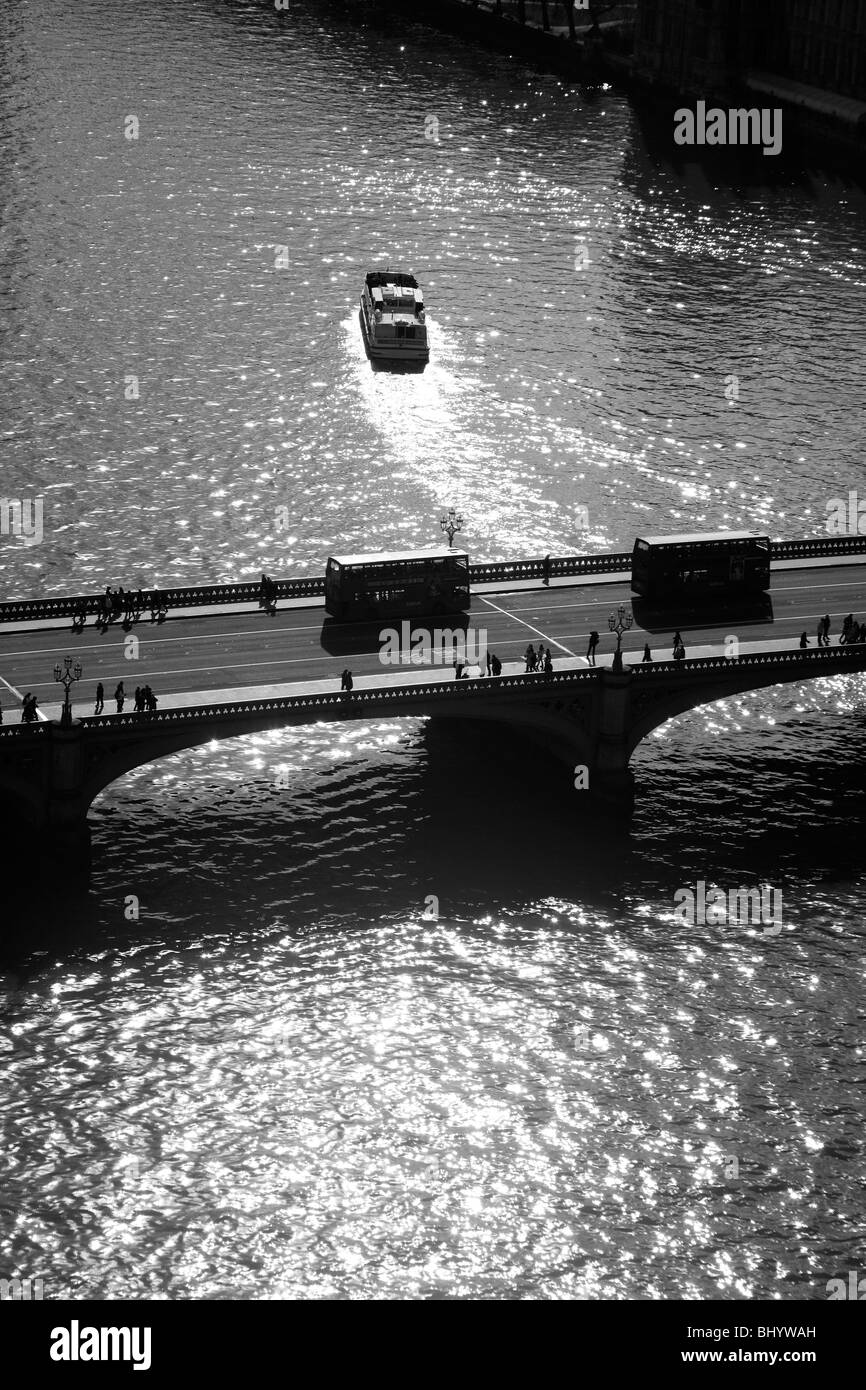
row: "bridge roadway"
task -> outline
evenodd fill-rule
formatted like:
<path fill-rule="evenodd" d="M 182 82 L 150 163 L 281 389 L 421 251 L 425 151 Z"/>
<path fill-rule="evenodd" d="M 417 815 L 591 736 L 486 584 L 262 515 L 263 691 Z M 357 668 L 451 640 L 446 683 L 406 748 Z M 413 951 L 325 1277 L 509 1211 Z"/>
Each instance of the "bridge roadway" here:
<path fill-rule="evenodd" d="M 181 610 L 161 625 L 142 620 L 130 631 L 140 641 L 137 660 L 123 657 L 128 636 L 116 622 L 103 634 L 90 623 L 81 634 L 73 634 L 66 620 L 0 627 L 0 694 L 6 723 L 18 721 L 21 695 L 29 690 L 39 698 L 42 717 L 59 717 L 61 689 L 52 677 L 54 664 L 70 654 L 82 662 L 85 675 L 73 691 L 74 715 L 92 714 L 97 681 L 105 685 L 106 715 L 114 711 L 113 692 L 118 681 L 124 681 L 129 712 L 135 685 L 151 684 L 161 708 L 339 689 L 341 671 L 348 665 L 358 688 L 430 678 L 435 666 L 384 666 L 379 657 L 379 633 L 400 623 L 388 619 L 374 624 L 339 624 L 327 619 L 319 602 L 300 601 L 271 615 L 227 606 L 203 616 Z M 670 658 L 673 632 L 679 626 L 689 656 L 724 655 L 726 636 L 736 635 L 745 648 L 794 648 L 804 628 L 814 648 L 818 617 L 827 612 L 832 617 L 831 642 L 838 643 L 842 617 L 852 610 L 859 621 L 866 621 L 866 556 L 860 564 L 827 562 L 810 568 L 788 565 L 773 570 L 770 612 L 724 613 L 716 619 L 684 613 L 653 615 L 645 613 L 626 579 L 568 583 L 547 588 L 536 582 L 504 590 L 474 591 L 467 635 L 485 632 L 487 648 L 499 656 L 507 673 L 522 669 L 526 644 L 550 646 L 555 668 L 586 667 L 587 634 L 594 628 L 600 633 L 599 664 L 609 663 L 615 644 L 606 619 L 621 603 L 635 613 L 635 624 L 622 641 L 626 661 L 639 660 L 647 640 L 656 659 Z M 452 618 L 413 619 L 413 627 L 457 626 Z M 438 670 L 439 679 L 454 678 L 450 667 Z"/>

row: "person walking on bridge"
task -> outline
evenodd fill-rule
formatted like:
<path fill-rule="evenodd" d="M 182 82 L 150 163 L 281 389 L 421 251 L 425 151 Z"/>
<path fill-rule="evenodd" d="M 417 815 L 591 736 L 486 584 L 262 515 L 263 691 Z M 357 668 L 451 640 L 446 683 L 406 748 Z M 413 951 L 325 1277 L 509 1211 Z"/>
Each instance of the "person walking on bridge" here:
<path fill-rule="evenodd" d="M 104 687 L 101 681 L 96 686 L 96 694 L 94 710 L 94 714 L 98 715 L 102 713 L 104 708 Z"/>
<path fill-rule="evenodd" d="M 586 658 L 591 665 L 596 666 L 596 650 L 599 643 L 599 633 L 593 629 L 589 636 Z"/>
<path fill-rule="evenodd" d="M 829 646 L 830 644 L 829 638 L 831 623 L 830 615 L 825 615 L 822 620 L 823 642 L 825 646 Z"/>
<path fill-rule="evenodd" d="M 654 662 L 649 643 L 646 643 L 644 649 L 642 660 L 642 663 L 649 663 Z"/>
<path fill-rule="evenodd" d="M 549 553 L 543 560 L 543 584 L 549 587 L 551 570 L 551 558 Z"/>
<path fill-rule="evenodd" d="M 531 643 L 527 647 L 525 654 L 525 673 L 530 673 L 535 671 L 536 667 L 536 656 L 535 651 Z"/>
<path fill-rule="evenodd" d="M 117 684 L 114 696 L 116 703 L 118 713 L 122 713 L 125 700 L 125 695 L 123 683 L 122 681 Z"/>
<path fill-rule="evenodd" d="M 803 631 L 800 636 L 800 641 L 799 643 L 800 649 L 806 649 L 809 644 L 807 633 L 806 631 Z"/>

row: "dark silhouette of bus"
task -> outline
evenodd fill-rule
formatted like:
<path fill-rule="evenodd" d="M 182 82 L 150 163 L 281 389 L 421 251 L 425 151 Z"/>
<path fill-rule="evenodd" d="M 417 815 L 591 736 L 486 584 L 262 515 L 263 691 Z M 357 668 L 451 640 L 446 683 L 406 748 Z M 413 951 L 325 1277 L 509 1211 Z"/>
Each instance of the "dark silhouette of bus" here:
<path fill-rule="evenodd" d="M 325 608 L 329 615 L 344 620 L 360 620 L 411 614 L 440 614 L 465 612 L 470 606 L 469 558 L 467 552 L 451 549 L 366 554 L 328 557 L 325 579 Z"/>
<path fill-rule="evenodd" d="M 727 600 L 765 593 L 770 588 L 770 565 L 771 543 L 768 537 L 746 532 L 715 532 L 640 538 L 636 539 L 632 557 L 632 589 L 652 602 L 695 600 L 700 601 Z"/>

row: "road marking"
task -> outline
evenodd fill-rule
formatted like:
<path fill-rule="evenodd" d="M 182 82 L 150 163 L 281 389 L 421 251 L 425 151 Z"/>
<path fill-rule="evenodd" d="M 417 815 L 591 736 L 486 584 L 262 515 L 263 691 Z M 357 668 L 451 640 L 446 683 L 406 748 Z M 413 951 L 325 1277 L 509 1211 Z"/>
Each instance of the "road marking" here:
<path fill-rule="evenodd" d="M 291 665 L 329 662 L 341 659 L 328 653 L 315 654 L 309 653 L 296 658 L 275 658 L 254 662 L 241 658 L 229 663 L 194 668 L 152 669 L 144 664 L 141 673 L 151 681 L 159 679 L 173 679 L 180 674 L 215 674 L 222 671 L 242 672 L 249 669 L 274 668 Z M 587 660 L 579 654 L 574 652 L 562 642 L 500 608 L 489 600 L 484 600 L 511 621 L 524 626 L 558 647 L 575 660 Z M 776 638 L 768 634 L 767 641 L 797 640 L 799 632 L 782 633 Z M 641 629 L 650 639 L 651 645 L 658 646 L 664 643 L 664 636 Z M 704 631 L 712 634 L 712 630 L 698 628 L 690 629 L 682 624 L 682 630 L 698 636 Z M 803 621 L 808 615 L 788 615 L 784 621 L 794 623 Z M 711 635 L 704 640 L 703 645 L 723 644 L 723 638 L 715 638 Z M 33 682 L 35 689 L 54 689 L 47 681 Z M 102 681 L 115 679 L 110 668 L 101 672 Z M 123 674 L 115 678 L 123 680 L 131 677 L 128 668 L 117 667 Z M 376 651 L 353 653 L 355 659 L 376 655 Z M 624 642 L 623 651 L 640 650 L 640 643 L 633 647 Z M 586 634 L 580 632 L 565 635 L 568 639 L 581 638 Z M 4 680 L 4 684 L 20 698 L 20 694 Z M 513 643 L 517 638 L 503 638 L 503 642 Z M 39 710 L 40 719 L 48 718 Z M 744 640 L 758 641 L 758 636 Z M 45 655 L 35 651 L 29 655 Z M 434 666 L 431 670 L 440 669 Z"/>
<path fill-rule="evenodd" d="M 20 705 L 23 701 L 23 697 L 20 691 L 12 685 L 0 675 L 0 681 L 16 698 Z M 40 720 L 48 722 L 48 717 L 42 710 L 37 707 L 37 715 Z"/>
<path fill-rule="evenodd" d="M 577 655 L 562 643 L 521 618 L 516 617 L 487 598 L 482 596 L 482 601 L 506 617 L 526 627 L 540 637 L 554 644 L 572 658 L 579 659 Z"/>

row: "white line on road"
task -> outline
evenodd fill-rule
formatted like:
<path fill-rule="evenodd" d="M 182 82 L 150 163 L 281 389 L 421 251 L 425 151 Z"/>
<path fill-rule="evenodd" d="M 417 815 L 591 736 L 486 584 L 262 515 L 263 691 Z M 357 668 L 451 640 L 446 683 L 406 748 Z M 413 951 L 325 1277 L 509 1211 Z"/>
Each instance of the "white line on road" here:
<path fill-rule="evenodd" d="M 0 676 L 0 681 L 16 698 L 20 704 L 23 700 L 21 692 Z M 42 710 L 37 707 L 37 717 L 41 720 L 48 722 L 48 716 Z"/>
<path fill-rule="evenodd" d="M 552 643 L 574 659 L 578 659 L 576 654 L 556 639 L 551 637 L 543 631 L 499 606 L 484 596 L 481 600 L 506 617 L 523 625 L 540 637 Z"/>

